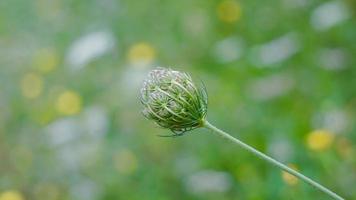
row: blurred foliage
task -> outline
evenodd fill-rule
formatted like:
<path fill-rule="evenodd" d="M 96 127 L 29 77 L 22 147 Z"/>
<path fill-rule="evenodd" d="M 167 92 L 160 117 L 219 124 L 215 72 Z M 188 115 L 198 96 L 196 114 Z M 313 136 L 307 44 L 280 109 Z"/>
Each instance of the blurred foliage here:
<path fill-rule="evenodd" d="M 209 120 L 226 131 L 311 177 L 348 199 L 356 199 L 356 143 L 356 57 L 355 2 L 350 0 L 334 0 L 330 1 L 284 0 L 259 1 L 255 0 L 187 0 L 173 1 L 151 0 L 132 1 L 126 0 L 1 0 L 0 5 L 0 200 L 59 199 L 93 200 L 98 199 L 162 200 L 169 199 L 327 199 L 325 195 L 272 167 L 244 151 L 219 139 L 202 129 L 193 131 L 183 137 L 173 138 L 162 138 L 155 136 L 167 134 L 168 130 L 160 129 L 142 117 L 138 98 L 140 85 L 149 70 L 157 66 L 167 66 L 188 72 L 205 83 L 209 93 Z"/>

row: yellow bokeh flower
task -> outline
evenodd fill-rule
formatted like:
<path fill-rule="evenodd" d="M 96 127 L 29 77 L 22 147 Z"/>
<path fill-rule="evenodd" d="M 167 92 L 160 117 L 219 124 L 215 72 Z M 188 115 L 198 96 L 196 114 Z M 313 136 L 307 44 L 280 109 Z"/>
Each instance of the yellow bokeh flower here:
<path fill-rule="evenodd" d="M 224 22 L 231 23 L 233 23 L 237 21 L 241 18 L 241 7 L 239 3 L 237 1 L 233 0 L 224 0 L 218 4 L 217 10 L 217 14 L 220 20 Z"/>
<path fill-rule="evenodd" d="M 333 141 L 334 137 L 334 135 L 330 132 L 326 130 L 315 130 L 308 134 L 307 139 L 307 146 L 312 150 L 317 151 L 321 151 L 326 149 L 330 147 Z"/>
<path fill-rule="evenodd" d="M 7 191 L 6 191 L 2 193 L 0 193 L 0 200 L 24 200 L 24 198 L 20 192 L 13 190 L 9 190 Z"/>
<path fill-rule="evenodd" d="M 114 161 L 114 165 L 117 171 L 122 174 L 129 175 L 135 172 L 138 166 L 138 162 L 136 157 L 134 153 L 131 151 L 127 149 L 122 149 L 116 155 L 115 154 L 113 159 Z"/>
<path fill-rule="evenodd" d="M 21 81 L 21 87 L 22 95 L 28 98 L 33 99 L 37 97 L 42 93 L 43 87 L 43 82 L 42 77 L 35 73 L 28 73 L 24 75 Z"/>
<path fill-rule="evenodd" d="M 62 114 L 67 115 L 72 115 L 76 114 L 80 112 L 82 107 L 82 101 L 80 95 L 73 91 L 67 90 L 60 94 L 56 102 L 55 106 L 57 111 Z"/>
<path fill-rule="evenodd" d="M 33 60 L 33 66 L 37 69 L 43 73 L 47 73 L 52 71 L 56 69 L 58 67 L 59 63 L 59 56 L 57 52 L 53 49 L 48 49 L 50 48 L 46 49 L 42 49 L 40 50 L 34 55 Z"/>
<path fill-rule="evenodd" d="M 289 185 L 293 186 L 297 184 L 299 180 L 298 179 L 298 178 L 293 175 L 290 174 L 284 171 L 282 171 L 282 175 L 281 173 L 283 181 L 287 183 Z M 295 170 L 297 170 L 297 167 L 293 164 L 288 164 L 289 167 Z"/>
<path fill-rule="evenodd" d="M 127 57 L 130 63 L 137 64 L 148 64 L 155 60 L 156 53 L 155 49 L 150 44 L 143 42 L 135 44 L 129 49 Z"/>

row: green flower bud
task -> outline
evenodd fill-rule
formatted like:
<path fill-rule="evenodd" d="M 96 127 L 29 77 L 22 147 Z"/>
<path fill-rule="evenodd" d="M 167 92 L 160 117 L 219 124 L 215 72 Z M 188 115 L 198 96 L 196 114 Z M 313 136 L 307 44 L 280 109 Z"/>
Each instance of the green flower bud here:
<path fill-rule="evenodd" d="M 204 86 L 197 87 L 192 80 L 192 78 L 186 73 L 163 68 L 157 68 L 159 69 L 152 70 L 144 82 L 141 91 L 141 101 L 144 107 L 143 113 L 146 118 L 153 120 L 161 127 L 170 129 L 174 132 L 174 136 L 183 135 L 185 132 L 202 126 L 207 112 L 207 94 Z"/>

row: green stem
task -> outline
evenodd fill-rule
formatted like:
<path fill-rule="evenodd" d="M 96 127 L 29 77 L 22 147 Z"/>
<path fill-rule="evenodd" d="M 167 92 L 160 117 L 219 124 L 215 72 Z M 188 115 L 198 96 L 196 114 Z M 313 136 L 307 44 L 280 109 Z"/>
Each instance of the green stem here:
<path fill-rule="evenodd" d="M 238 145 L 248 151 L 254 154 L 260 158 L 281 169 L 299 178 L 309 184 L 333 198 L 337 200 L 344 200 L 344 199 L 328 189 L 318 183 L 298 172 L 292 169 L 272 158 L 259 151 L 245 143 L 233 137 L 227 133 L 219 129 L 211 124 L 207 121 L 204 121 L 204 127 L 205 127 L 211 130 L 218 135 Z"/>

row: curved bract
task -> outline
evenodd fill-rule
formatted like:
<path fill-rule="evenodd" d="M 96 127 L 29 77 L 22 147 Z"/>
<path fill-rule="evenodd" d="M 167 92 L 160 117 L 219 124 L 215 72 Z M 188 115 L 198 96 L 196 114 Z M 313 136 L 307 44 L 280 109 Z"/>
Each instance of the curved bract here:
<path fill-rule="evenodd" d="M 207 94 L 205 89 L 202 85 L 198 86 L 194 83 L 191 77 L 186 73 L 164 68 L 157 68 L 150 72 L 144 82 L 141 91 L 141 101 L 144 106 L 143 113 L 146 118 L 153 120 L 160 126 L 164 128 L 168 128 L 174 132 L 174 135 L 181 135 L 185 132 L 202 126 L 207 112 Z"/>

